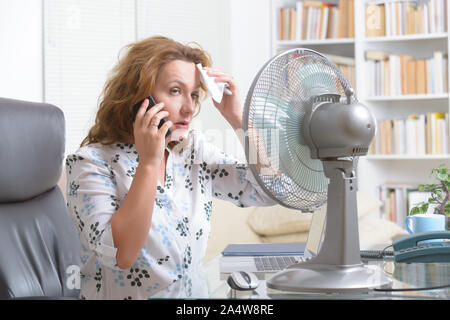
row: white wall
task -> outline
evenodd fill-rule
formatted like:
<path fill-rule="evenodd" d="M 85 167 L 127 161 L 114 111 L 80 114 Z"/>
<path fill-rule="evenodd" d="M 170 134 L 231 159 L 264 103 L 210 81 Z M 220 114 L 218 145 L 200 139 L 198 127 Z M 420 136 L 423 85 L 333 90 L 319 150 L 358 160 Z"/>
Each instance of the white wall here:
<path fill-rule="evenodd" d="M 211 54 L 214 66 L 232 74 L 240 86 L 243 107 L 247 92 L 257 72 L 270 57 L 270 0 L 192 0 L 193 6 L 189 7 L 189 1 L 179 2 L 174 0 L 154 1 L 152 3 L 152 10 L 142 13 L 149 17 L 150 21 L 143 33 L 137 34 L 138 38 L 151 34 L 162 34 L 180 41 L 197 41 Z M 44 65 L 43 48 L 44 37 L 43 14 L 43 0 L 0 0 L 0 96 L 24 100 L 41 102 L 46 101 L 43 76 Z M 242 156 L 241 150 L 229 125 L 215 108 L 209 99 L 203 103 L 201 112 L 194 124 L 206 134 L 210 134 L 211 141 L 229 153 Z M 88 116 L 86 120 L 72 119 L 71 114 L 66 114 L 66 121 L 93 121 L 92 116 Z M 177 2 L 180 11 L 172 10 Z M 142 0 L 138 0 L 138 4 L 143 4 Z M 77 0 L 72 0 L 71 3 L 77 3 Z M 187 12 L 181 16 L 179 12 Z M 79 142 L 84 137 L 79 136 Z"/>
<path fill-rule="evenodd" d="M 270 0 L 230 0 L 230 9 L 231 53 L 231 70 L 233 75 L 239 83 L 241 88 L 241 94 L 244 101 L 253 80 L 259 70 L 268 60 L 271 56 Z"/>
<path fill-rule="evenodd" d="M 234 77 L 240 88 L 241 99 L 243 108 L 248 91 L 256 75 L 260 69 L 268 60 L 271 56 L 270 17 L 270 0 L 229 0 L 229 10 L 230 14 L 229 25 L 229 32 L 230 42 L 229 53 L 230 73 Z M 224 151 L 237 157 L 243 159 L 245 155 L 230 126 L 225 123 L 225 141 L 222 147 Z"/>
<path fill-rule="evenodd" d="M 73 153 L 78 149 L 83 138 L 86 137 L 95 120 L 100 95 L 110 71 L 117 63 L 119 51 L 126 45 L 135 41 L 136 37 L 135 0 L 68 0 L 64 1 L 54 0 L 44 0 L 44 77 L 45 89 L 44 93 L 45 101 L 61 108 L 65 114 L 66 122 L 66 154 Z"/>
<path fill-rule="evenodd" d="M 0 97 L 4 97 L 37 102 L 43 102 L 43 51 L 42 0 L 0 0 Z"/>

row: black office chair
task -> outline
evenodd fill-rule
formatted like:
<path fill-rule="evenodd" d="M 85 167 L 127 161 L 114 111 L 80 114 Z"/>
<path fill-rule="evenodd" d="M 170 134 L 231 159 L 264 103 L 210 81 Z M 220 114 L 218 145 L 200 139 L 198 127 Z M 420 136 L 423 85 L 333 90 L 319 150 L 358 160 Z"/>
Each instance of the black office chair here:
<path fill-rule="evenodd" d="M 79 292 L 77 274 L 80 264 L 80 244 L 77 232 L 68 212 L 62 193 L 57 183 L 61 175 L 65 146 L 65 122 L 63 112 L 58 108 L 49 104 L 28 102 L 10 99 L 0 98 L 0 299 L 63 299 L 78 298 Z"/>

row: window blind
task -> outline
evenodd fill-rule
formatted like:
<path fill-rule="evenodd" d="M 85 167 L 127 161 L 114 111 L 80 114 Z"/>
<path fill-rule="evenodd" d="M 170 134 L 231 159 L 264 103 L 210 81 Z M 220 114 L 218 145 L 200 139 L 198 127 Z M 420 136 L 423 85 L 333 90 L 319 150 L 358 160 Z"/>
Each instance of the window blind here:
<path fill-rule="evenodd" d="M 196 42 L 211 55 L 213 66 L 231 74 L 231 66 L 230 1 L 218 0 L 192 0 L 186 1 L 173 0 L 155 1 L 137 0 L 137 38 L 142 39 L 154 35 L 161 35 L 166 36 L 182 43 Z M 210 98 L 209 98 L 202 103 L 200 114 L 193 121 L 191 127 L 203 132 L 209 141 L 220 148 L 226 147 L 224 151 L 235 154 L 234 146 L 240 145 L 231 128 L 214 106 Z M 238 149 L 239 157 L 244 153 Z"/>
<path fill-rule="evenodd" d="M 61 108 L 65 114 L 66 124 L 66 154 L 76 151 L 83 139 L 94 122 L 99 97 L 108 74 L 117 61 L 119 50 L 125 45 L 136 39 L 135 0 L 98 0 L 94 1 L 84 0 L 68 1 L 44 0 L 44 100 Z"/>
<path fill-rule="evenodd" d="M 44 0 L 44 101 L 58 106 L 63 110 L 66 120 L 66 155 L 77 150 L 82 140 L 87 134 L 94 122 L 100 95 L 109 72 L 117 62 L 119 51 L 128 43 L 155 35 L 162 35 L 184 43 L 194 41 L 199 43 L 213 58 L 214 66 L 230 72 L 229 16 L 226 1 L 216 0 L 188 0 L 184 1 L 170 0 L 68 0 L 64 1 L 52 0 Z M 209 99 L 202 104 L 202 113 L 192 125 L 203 131 L 209 128 L 228 128 L 226 123 Z M 221 146 L 224 142 L 210 141 Z"/>

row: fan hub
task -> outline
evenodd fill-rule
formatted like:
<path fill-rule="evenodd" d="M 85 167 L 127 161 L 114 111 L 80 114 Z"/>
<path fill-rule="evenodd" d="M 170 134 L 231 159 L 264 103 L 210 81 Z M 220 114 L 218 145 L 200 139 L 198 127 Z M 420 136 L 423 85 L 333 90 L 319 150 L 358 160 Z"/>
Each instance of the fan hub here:
<path fill-rule="evenodd" d="M 312 107 L 312 113 L 304 117 L 304 135 L 310 137 L 306 139 L 311 150 L 311 156 L 314 158 L 322 159 L 365 155 L 372 140 L 375 134 L 376 122 L 369 109 L 365 106 L 357 102 L 348 104 L 344 104 L 337 102 L 320 102 Z"/>

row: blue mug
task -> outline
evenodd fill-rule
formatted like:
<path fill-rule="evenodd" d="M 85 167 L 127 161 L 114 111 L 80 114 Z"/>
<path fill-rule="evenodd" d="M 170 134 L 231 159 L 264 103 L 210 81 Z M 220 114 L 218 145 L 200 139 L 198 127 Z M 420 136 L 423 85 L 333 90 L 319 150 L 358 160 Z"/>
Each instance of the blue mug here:
<path fill-rule="evenodd" d="M 440 214 L 416 214 L 412 215 L 406 217 L 404 224 L 406 230 L 411 234 L 413 234 L 434 231 L 446 231 L 446 223 L 445 216 Z M 429 240 L 426 242 L 433 242 L 437 240 Z"/>

